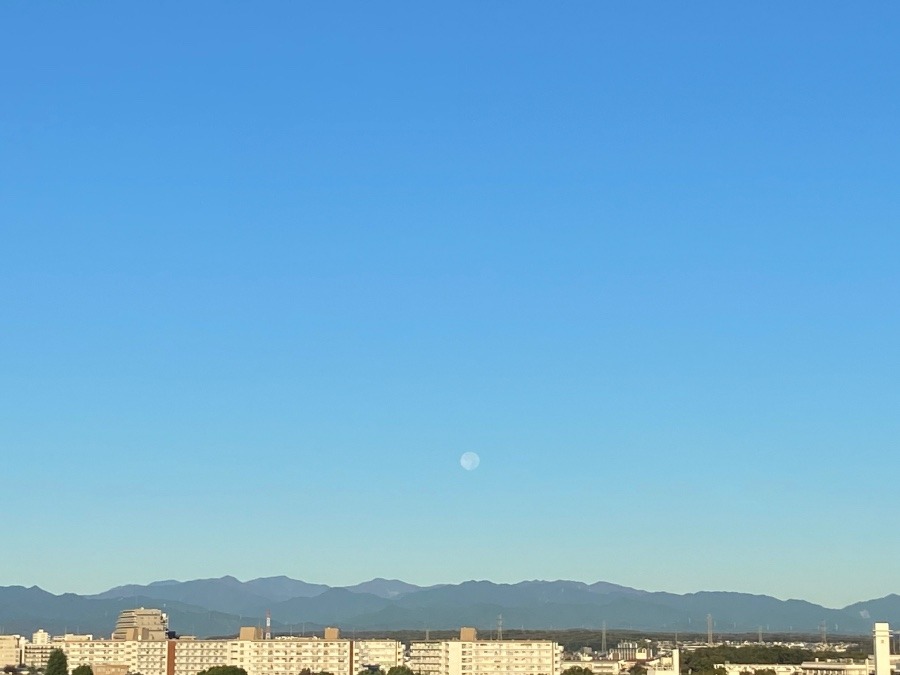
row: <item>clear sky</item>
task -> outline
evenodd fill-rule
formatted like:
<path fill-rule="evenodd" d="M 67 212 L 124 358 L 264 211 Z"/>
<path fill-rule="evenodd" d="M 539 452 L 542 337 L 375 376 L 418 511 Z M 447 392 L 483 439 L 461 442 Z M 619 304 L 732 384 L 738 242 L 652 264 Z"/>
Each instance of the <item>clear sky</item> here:
<path fill-rule="evenodd" d="M 96 592 L 118 583 L 231 575 L 246 578 L 279 574 L 335 585 L 386 575 L 418 583 L 543 578 L 611 581 L 656 591 L 738 590 L 838 605 L 899 591 L 894 515 L 900 454 L 900 4 L 886 2 L 630 3 L 20 2 L 0 4 L 0 461 L 4 549 L 0 584 L 37 584 L 52 591 Z M 467 450 L 481 455 L 480 467 L 465 472 L 458 459 Z"/>

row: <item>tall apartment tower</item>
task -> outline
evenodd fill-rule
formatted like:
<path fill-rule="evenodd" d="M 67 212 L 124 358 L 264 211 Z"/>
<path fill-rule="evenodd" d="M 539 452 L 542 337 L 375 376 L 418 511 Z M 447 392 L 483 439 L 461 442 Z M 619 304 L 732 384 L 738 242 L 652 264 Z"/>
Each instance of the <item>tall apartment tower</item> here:
<path fill-rule="evenodd" d="M 168 628 L 167 615 L 158 609 L 136 608 L 138 609 L 123 610 L 118 617 L 115 630 L 112 635 L 112 640 L 166 640 Z"/>
<path fill-rule="evenodd" d="M 891 675 L 890 652 L 890 628 L 888 623 L 880 622 L 876 622 L 874 625 L 873 635 L 875 668 L 875 675 Z"/>

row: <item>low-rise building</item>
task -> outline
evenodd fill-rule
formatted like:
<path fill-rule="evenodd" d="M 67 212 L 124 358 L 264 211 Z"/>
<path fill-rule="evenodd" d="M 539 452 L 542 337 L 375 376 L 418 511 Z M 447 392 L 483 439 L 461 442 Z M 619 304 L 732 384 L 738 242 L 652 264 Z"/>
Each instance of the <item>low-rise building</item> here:
<path fill-rule="evenodd" d="M 775 675 L 799 675 L 803 672 L 801 665 L 785 664 L 744 664 L 726 663 L 724 664 L 716 664 L 715 667 L 724 669 L 726 675 L 752 675 L 758 672 L 770 673 L 774 671 Z"/>
<path fill-rule="evenodd" d="M 596 675 L 617 675 L 626 668 L 626 662 L 621 660 L 596 659 L 586 658 L 581 658 L 573 660 L 562 660 L 561 667 L 562 672 L 573 667 L 585 668 L 590 670 Z"/>

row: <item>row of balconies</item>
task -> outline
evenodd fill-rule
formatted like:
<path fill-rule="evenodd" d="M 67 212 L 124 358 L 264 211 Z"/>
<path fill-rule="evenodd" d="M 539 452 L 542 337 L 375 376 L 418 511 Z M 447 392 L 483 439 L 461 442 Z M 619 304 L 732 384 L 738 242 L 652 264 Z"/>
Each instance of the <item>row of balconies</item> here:
<path fill-rule="evenodd" d="M 499 670 L 503 670 L 507 671 L 514 670 L 526 670 L 545 669 L 548 667 L 552 667 L 553 664 L 548 663 L 540 664 L 520 664 L 498 663 L 475 663 L 473 664 L 463 664 L 463 668 L 467 668 Z"/>

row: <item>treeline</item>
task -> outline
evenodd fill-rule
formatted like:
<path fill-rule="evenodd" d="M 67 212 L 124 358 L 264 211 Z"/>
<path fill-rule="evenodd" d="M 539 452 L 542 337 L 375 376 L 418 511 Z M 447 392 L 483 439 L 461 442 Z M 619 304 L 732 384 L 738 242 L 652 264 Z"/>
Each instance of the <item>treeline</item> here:
<path fill-rule="evenodd" d="M 567 652 L 576 652 L 587 646 L 599 652 L 603 645 L 602 631 L 598 629 L 530 629 L 526 630 L 512 629 L 503 629 L 503 639 L 552 640 L 562 645 Z M 619 641 L 663 640 L 671 642 L 677 639 L 679 642 L 692 641 L 706 642 L 707 633 L 685 633 L 640 631 L 617 628 L 607 630 L 607 647 L 613 649 Z M 454 639 L 460 635 L 458 630 L 400 630 L 396 631 L 353 631 L 355 639 L 376 638 L 387 638 L 396 639 L 406 644 L 427 639 L 438 640 Z M 793 642 L 801 641 L 814 642 L 820 639 L 819 633 L 787 633 L 769 632 L 764 635 L 766 640 L 772 642 L 776 641 Z M 718 639 L 738 642 L 757 639 L 757 632 L 750 633 L 725 633 L 717 634 Z M 489 629 L 479 629 L 479 637 L 486 639 L 495 639 L 496 631 Z M 847 635 L 840 638 L 847 640 L 862 639 L 871 645 L 871 636 L 851 636 Z M 822 656 L 822 652 L 817 652 L 815 656 Z M 848 657 L 840 653 L 838 657 Z"/>
<path fill-rule="evenodd" d="M 512 640 L 520 639 L 529 640 L 552 640 L 558 642 L 568 652 L 576 652 L 587 646 L 599 652 L 603 644 L 602 631 L 597 629 L 531 629 L 525 630 L 504 628 L 502 638 Z M 355 639 L 376 638 L 387 638 L 396 639 L 406 644 L 427 639 L 434 640 L 447 640 L 459 637 L 459 630 L 432 630 L 427 632 L 422 630 L 400 630 L 396 631 L 353 631 Z M 608 629 L 607 634 L 607 645 L 611 648 L 621 641 L 636 641 L 646 639 L 673 639 L 674 633 L 661 634 L 619 629 Z M 478 629 L 478 636 L 484 639 L 496 639 L 496 631 L 491 629 Z"/>
<path fill-rule="evenodd" d="M 805 661 L 811 661 L 816 658 L 825 659 L 851 658 L 864 659 L 869 655 L 860 650 L 843 652 L 827 651 L 813 651 L 808 649 L 794 648 L 784 646 L 747 645 L 743 646 L 718 646 L 682 652 L 681 672 L 704 675 L 715 672 L 715 664 L 743 664 L 799 665 Z M 758 672 L 761 675 L 771 675 Z"/>

